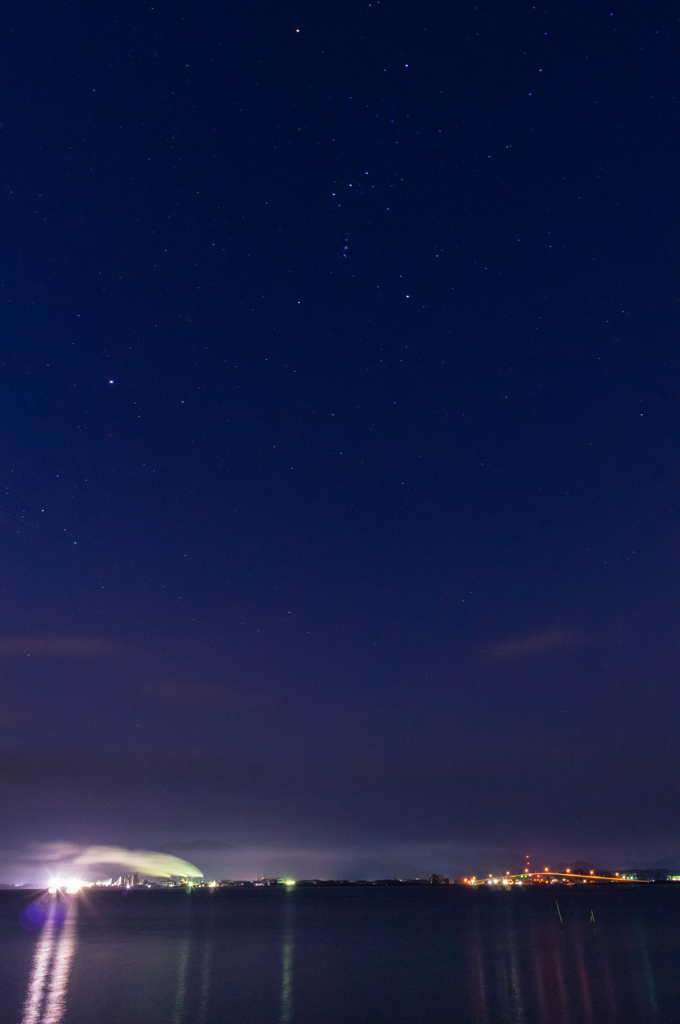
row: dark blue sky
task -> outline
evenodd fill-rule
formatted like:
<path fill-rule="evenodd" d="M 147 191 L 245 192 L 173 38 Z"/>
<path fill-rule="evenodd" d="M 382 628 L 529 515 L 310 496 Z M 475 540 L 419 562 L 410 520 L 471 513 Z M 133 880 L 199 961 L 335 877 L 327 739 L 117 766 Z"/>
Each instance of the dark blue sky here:
<path fill-rule="evenodd" d="M 678 225 L 677 10 L 671 4 L 377 3 L 316 4 L 53 3 L 40 0 L 6 7 L 2 75 L 0 283 L 2 471 L 0 610 L 0 809 L 9 846 L 59 841 L 147 846 L 216 842 L 236 849 L 325 851 L 327 870 L 454 870 L 530 851 L 607 859 L 680 855 L 677 831 L 678 605 Z M 317 862 L 302 853 L 293 864 L 303 874 Z M 252 865 L 277 871 L 275 853 Z"/>

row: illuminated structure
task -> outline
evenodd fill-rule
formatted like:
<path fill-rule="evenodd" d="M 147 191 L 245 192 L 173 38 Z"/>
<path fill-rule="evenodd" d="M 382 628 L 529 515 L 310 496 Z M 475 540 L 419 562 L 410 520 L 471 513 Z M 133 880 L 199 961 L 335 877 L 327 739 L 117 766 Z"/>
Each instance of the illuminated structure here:
<path fill-rule="evenodd" d="M 595 883 L 623 883 L 638 882 L 642 884 L 647 884 L 646 880 L 634 878 L 617 872 L 612 874 L 598 875 L 592 870 L 585 874 L 569 870 L 563 872 L 551 871 L 546 868 L 544 871 L 516 874 L 507 873 L 503 876 L 495 876 L 490 875 L 486 878 L 478 878 L 474 876 L 463 879 L 464 883 L 471 886 L 488 885 L 495 886 L 526 885 L 565 884 L 569 885 Z"/>

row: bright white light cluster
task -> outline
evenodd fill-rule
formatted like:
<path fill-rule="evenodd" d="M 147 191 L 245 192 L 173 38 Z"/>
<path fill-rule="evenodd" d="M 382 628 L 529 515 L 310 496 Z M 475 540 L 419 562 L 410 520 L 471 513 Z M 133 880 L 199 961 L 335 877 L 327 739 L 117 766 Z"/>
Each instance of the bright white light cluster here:
<path fill-rule="evenodd" d="M 70 876 L 59 876 L 50 877 L 49 892 L 54 895 L 59 891 L 64 891 L 69 894 L 75 894 L 85 887 L 91 884 L 85 880 Z"/>

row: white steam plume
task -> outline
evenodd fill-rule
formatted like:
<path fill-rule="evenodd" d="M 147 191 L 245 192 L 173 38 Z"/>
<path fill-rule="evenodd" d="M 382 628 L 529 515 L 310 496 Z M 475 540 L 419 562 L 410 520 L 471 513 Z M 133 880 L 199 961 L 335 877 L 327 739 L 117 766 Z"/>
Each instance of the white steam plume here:
<path fill-rule="evenodd" d="M 129 850 L 124 848 L 109 846 L 90 846 L 85 849 L 72 860 L 73 865 L 89 865 L 110 864 L 119 865 L 149 876 L 169 878 L 173 876 L 201 878 L 204 874 L 201 870 L 189 862 L 173 855 L 145 850 Z"/>

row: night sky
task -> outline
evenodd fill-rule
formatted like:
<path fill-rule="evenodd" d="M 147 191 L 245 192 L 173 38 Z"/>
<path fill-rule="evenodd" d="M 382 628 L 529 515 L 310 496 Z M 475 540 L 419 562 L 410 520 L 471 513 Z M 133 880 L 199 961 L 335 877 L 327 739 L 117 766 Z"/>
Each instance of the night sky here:
<path fill-rule="evenodd" d="M 256 3 L 12 0 L 4 7 L 0 147 L 0 392 L 2 492 L 0 547 L 0 811 L 5 865 L 45 843 L 113 844 L 174 852 L 226 878 L 268 873 L 346 877 L 513 868 L 528 854 L 616 865 L 680 860 L 679 499 L 677 8 L 675 4 L 482 2 Z"/>

